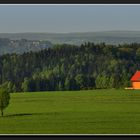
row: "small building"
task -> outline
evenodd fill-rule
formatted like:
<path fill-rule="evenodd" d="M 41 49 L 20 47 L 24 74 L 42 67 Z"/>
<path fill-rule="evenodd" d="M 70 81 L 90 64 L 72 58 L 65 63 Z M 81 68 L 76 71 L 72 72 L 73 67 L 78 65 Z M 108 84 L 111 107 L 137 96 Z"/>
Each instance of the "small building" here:
<path fill-rule="evenodd" d="M 140 71 L 136 71 L 136 73 L 131 77 L 132 87 L 134 89 L 140 89 Z"/>

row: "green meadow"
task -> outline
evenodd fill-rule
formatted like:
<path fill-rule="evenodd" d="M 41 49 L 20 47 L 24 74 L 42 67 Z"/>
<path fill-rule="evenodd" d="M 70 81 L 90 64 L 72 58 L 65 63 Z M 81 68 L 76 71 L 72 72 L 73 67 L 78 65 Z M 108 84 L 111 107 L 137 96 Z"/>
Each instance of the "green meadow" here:
<path fill-rule="evenodd" d="M 0 117 L 0 134 L 140 134 L 140 90 L 117 90 L 111 89 L 113 90 L 97 90 L 75 91 L 66 91 L 44 92 L 15 93 L 11 94 L 10 104 L 4 111 L 4 117 Z"/>

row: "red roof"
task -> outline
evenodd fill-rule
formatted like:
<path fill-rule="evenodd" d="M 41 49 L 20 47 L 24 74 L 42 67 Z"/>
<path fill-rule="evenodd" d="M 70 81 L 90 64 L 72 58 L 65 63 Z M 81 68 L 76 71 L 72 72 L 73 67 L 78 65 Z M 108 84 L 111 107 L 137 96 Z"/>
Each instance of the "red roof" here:
<path fill-rule="evenodd" d="M 131 77 L 131 81 L 140 81 L 140 71 L 136 71 L 136 73 Z"/>

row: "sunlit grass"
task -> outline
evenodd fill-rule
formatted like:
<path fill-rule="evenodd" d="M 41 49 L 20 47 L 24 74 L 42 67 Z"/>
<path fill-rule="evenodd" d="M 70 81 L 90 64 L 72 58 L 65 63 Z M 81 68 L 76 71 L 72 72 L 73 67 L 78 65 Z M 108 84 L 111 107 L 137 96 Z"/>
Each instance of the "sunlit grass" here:
<path fill-rule="evenodd" d="M 9 133 L 10 134 L 140 134 L 140 90 L 115 90 L 99 90 L 77 91 L 39 92 L 29 93 L 17 93 L 11 94 L 11 98 L 9 107 L 4 111 L 4 117 L 0 117 L 0 133 L 5 134 Z"/>

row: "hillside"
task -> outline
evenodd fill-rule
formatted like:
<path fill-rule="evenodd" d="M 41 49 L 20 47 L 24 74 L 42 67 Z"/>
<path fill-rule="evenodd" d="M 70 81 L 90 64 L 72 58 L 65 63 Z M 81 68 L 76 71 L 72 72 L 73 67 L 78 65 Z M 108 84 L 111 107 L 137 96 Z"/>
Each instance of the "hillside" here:
<path fill-rule="evenodd" d="M 0 38 L 0 55 L 8 53 L 14 53 L 21 54 L 25 52 L 35 51 L 39 51 L 53 46 L 51 42 L 47 41 L 30 40 L 24 39 L 17 40 L 13 40 L 6 38 Z"/>
<path fill-rule="evenodd" d="M 115 45 L 107 45 L 103 43 L 100 44 L 86 43 L 80 46 L 69 45 L 63 44 L 65 45 L 58 45 L 51 48 L 45 49 L 38 52 L 34 52 L 26 53 L 20 55 L 14 54 L 10 54 L 4 55 L 0 57 L 0 85 L 8 82 L 8 86 L 13 92 L 18 91 L 43 91 L 66 90 L 72 90 L 91 89 L 122 88 L 130 86 L 130 78 L 136 71 L 140 69 L 140 44 L 126 44 L 117 46 Z"/>
<path fill-rule="evenodd" d="M 69 33 L 0 33 L 0 38 L 9 38 L 13 40 L 27 39 L 30 40 L 47 40 L 53 43 L 57 44 L 61 44 L 65 43 L 68 44 L 72 44 L 79 45 L 85 42 L 92 42 L 97 43 L 104 42 L 110 44 L 130 43 L 135 42 L 140 43 L 140 31 L 106 31 L 102 32 L 93 32 Z"/>
<path fill-rule="evenodd" d="M 107 31 L 103 32 L 95 32 L 75 33 L 0 33 L 0 54 L 13 53 L 21 53 L 33 51 L 37 51 L 41 50 L 45 48 L 52 47 L 54 43 L 55 44 L 69 44 L 76 45 L 80 46 L 80 45 L 85 43 L 86 42 L 90 42 L 99 43 L 104 42 L 107 44 L 113 44 L 115 45 L 127 43 L 132 43 L 137 42 L 135 43 L 140 43 L 140 31 Z"/>

